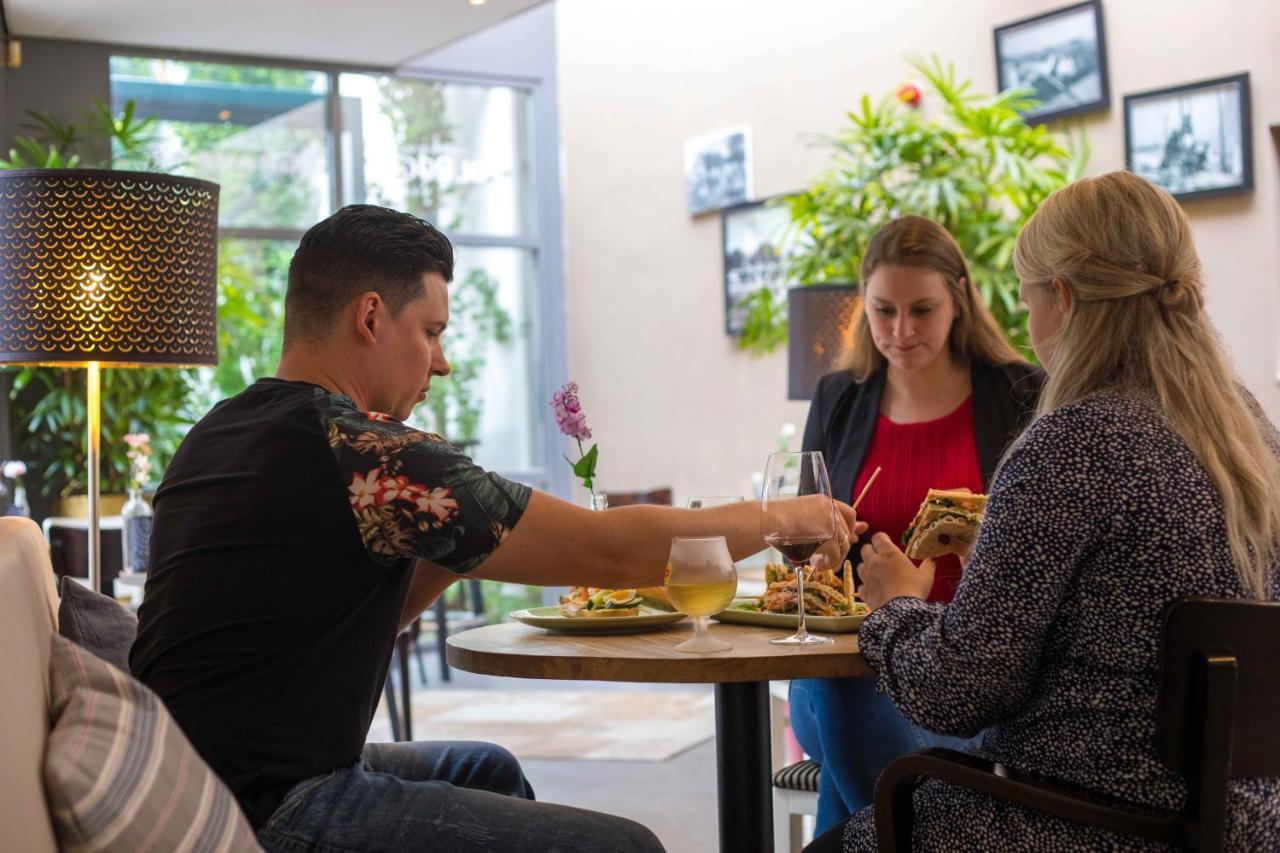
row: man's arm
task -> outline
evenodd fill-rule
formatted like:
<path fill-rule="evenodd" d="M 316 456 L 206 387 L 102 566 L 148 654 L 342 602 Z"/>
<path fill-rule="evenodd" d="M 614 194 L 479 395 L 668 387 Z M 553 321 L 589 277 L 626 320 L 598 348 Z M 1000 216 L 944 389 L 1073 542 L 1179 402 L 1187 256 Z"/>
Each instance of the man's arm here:
<path fill-rule="evenodd" d="M 625 507 L 601 512 L 586 510 L 542 492 L 534 492 L 522 517 L 500 546 L 470 573 L 472 577 L 538 585 L 586 585 L 609 588 L 628 588 L 661 585 L 672 537 L 724 535 L 732 558 L 737 560 L 762 550 L 760 504 L 753 501 L 697 510 L 657 506 Z M 854 516 L 849 506 L 837 501 L 837 534 L 826 549 L 831 560 L 842 558 L 849 545 Z M 796 513 L 828 512 L 824 497 L 792 501 Z"/>
<path fill-rule="evenodd" d="M 400 622 L 400 631 L 404 631 L 452 585 L 459 577 L 432 563 L 419 559 L 414 562 L 414 575 L 402 611 Z"/>

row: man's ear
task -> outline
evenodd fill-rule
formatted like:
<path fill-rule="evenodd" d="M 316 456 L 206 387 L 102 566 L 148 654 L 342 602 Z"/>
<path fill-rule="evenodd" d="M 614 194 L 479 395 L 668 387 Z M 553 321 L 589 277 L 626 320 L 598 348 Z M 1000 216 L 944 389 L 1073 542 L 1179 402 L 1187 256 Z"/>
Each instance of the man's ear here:
<path fill-rule="evenodd" d="M 381 318 L 382 301 L 378 293 L 372 291 L 361 294 L 357 299 L 354 308 L 354 330 L 359 340 L 371 344 L 375 342 Z"/>

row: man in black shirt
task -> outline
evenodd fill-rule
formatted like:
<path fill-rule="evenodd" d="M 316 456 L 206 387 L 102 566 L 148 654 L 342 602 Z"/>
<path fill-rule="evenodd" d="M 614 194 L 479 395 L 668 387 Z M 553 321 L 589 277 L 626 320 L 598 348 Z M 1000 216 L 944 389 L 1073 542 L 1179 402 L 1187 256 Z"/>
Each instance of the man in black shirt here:
<path fill-rule="evenodd" d="M 514 758 L 494 745 L 425 743 L 364 746 L 395 638 L 460 574 L 521 583 L 631 587 L 659 584 L 671 536 L 723 532 L 736 559 L 760 549 L 758 507 L 747 503 L 696 511 L 644 506 L 595 514 L 482 470 L 443 439 L 401 423 L 428 392 L 431 379 L 450 372 L 440 341 L 448 322 L 447 284 L 453 276 L 453 248 L 439 231 L 416 217 L 365 205 L 346 207 L 306 232 L 290 266 L 283 353 L 277 374 L 218 404 L 190 431 L 168 468 L 156 496 L 151 565 L 130 669 L 158 693 L 199 752 L 229 785 L 269 850 L 657 850 L 653 834 L 629 820 L 536 802 Z M 837 503 L 843 547 L 854 521 L 851 509 Z M 805 502 L 801 512 L 831 511 Z"/>

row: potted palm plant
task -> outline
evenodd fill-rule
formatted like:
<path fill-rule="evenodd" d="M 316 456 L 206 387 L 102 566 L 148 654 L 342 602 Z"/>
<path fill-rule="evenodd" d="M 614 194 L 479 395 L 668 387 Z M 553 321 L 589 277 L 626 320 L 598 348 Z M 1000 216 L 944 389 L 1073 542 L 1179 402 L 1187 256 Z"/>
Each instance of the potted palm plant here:
<path fill-rule="evenodd" d="M 1020 304 L 1011 260 L 1017 233 L 1048 194 L 1081 176 L 1089 154 L 1085 140 L 1027 123 L 1022 116 L 1036 104 L 1029 89 L 1012 89 L 992 96 L 973 93 L 971 81 L 957 79 L 954 67 L 934 57 L 929 61 L 914 59 L 909 64 L 925 81 L 924 87 L 908 86 L 876 103 L 866 94 L 848 115 L 849 125 L 825 141 L 832 154 L 832 164 L 800 192 L 785 199 L 797 245 L 787 275 L 797 285 L 857 282 L 864 250 L 875 231 L 890 220 L 905 214 L 923 215 L 945 226 L 964 250 L 976 285 L 1014 346 L 1027 345 L 1025 311 Z M 740 345 L 759 354 L 786 342 L 785 306 L 766 287 L 752 295 Z M 920 102 L 937 112 L 930 118 L 921 112 Z"/>

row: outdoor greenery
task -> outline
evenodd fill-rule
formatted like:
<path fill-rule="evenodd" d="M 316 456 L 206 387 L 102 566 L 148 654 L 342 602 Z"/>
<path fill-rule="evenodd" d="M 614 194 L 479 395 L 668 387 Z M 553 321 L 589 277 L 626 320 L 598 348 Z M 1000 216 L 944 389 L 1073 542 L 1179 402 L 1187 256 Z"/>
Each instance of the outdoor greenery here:
<path fill-rule="evenodd" d="M 116 115 L 107 104 L 96 102 L 73 122 L 33 111 L 28 135 L 15 139 L 0 168 L 118 168 L 189 174 L 215 163 L 222 188 L 223 223 L 286 228 L 307 226 L 330 202 L 320 198 L 297 157 L 266 159 L 257 155 L 264 144 L 277 151 L 296 151 L 322 137 L 309 130 L 289 127 L 254 128 L 270 136 L 239 145 L 233 138 L 249 129 L 242 123 L 141 119 L 131 101 Z M 130 432 L 151 433 L 157 472 L 162 472 L 187 427 L 217 400 L 233 395 L 260 376 L 271 374 L 279 358 L 287 267 L 295 246 L 289 240 L 223 237 L 218 248 L 218 366 L 210 371 L 158 369 L 103 370 L 102 491 L 123 491 L 128 468 L 122 436 Z M 466 446 L 477 438 L 482 408 L 478 387 L 488 345 L 511 342 L 512 318 L 498 301 L 498 282 L 482 268 L 472 267 L 451 286 L 450 377 L 435 380 L 429 401 L 417 415 L 426 427 Z M 77 369 L 29 368 L 16 371 L 11 396 L 25 458 L 42 493 L 66 495 L 86 491 L 85 374 Z M 441 166 L 453 141 L 442 84 L 379 78 L 380 109 L 394 129 L 404 201 L 396 204 L 449 230 L 458 223 L 437 222 L 444 202 L 461 197 L 472 187 L 447 177 Z M 189 83 L 231 83 L 310 94 L 316 72 L 207 63 L 182 63 Z M 151 77 L 155 59 L 114 57 L 112 73 Z M 371 185 L 371 201 L 391 204 L 390 193 Z"/>
<path fill-rule="evenodd" d="M 473 444 L 478 436 L 483 403 L 477 386 L 485 363 L 485 351 L 490 343 L 506 344 L 511 341 L 511 316 L 498 300 L 498 282 L 478 265 L 459 277 L 450 287 L 450 326 L 446 350 L 452 369 L 450 376 L 434 379 L 428 401 L 416 412 L 425 427 L 464 447 Z M 372 184 L 368 191 L 374 201 L 400 208 L 434 223 L 448 234 L 458 228 L 460 222 L 439 220 L 446 201 L 460 199 L 474 187 L 458 180 L 445 180 L 442 165 L 455 138 L 447 117 L 444 85 L 437 83 L 379 77 L 380 110 L 390 123 L 396 142 L 401 201 L 394 204 L 387 189 Z"/>
<path fill-rule="evenodd" d="M 1081 176 L 1089 154 L 1086 142 L 1026 124 L 1021 114 L 1036 103 L 1028 90 L 1010 90 L 994 96 L 973 93 L 971 80 L 958 80 L 953 66 L 934 59 L 909 61 L 925 81 L 924 102 L 941 113 L 933 119 L 891 96 L 876 105 L 864 94 L 857 109 L 848 114 L 850 125 L 825 142 L 833 153 L 833 165 L 802 191 L 785 199 L 798 247 L 789 264 L 788 279 L 801 284 L 858 282 L 863 253 L 873 233 L 893 218 L 907 214 L 924 215 L 947 227 L 965 252 L 975 284 L 1014 346 L 1027 346 L 1025 309 L 1020 305 L 1011 259 L 1018 232 L 1041 202 L 1052 192 Z M 786 308 L 765 288 L 753 295 L 739 345 L 757 353 L 769 352 L 786 340 Z"/>

